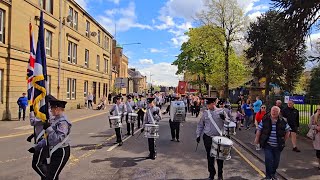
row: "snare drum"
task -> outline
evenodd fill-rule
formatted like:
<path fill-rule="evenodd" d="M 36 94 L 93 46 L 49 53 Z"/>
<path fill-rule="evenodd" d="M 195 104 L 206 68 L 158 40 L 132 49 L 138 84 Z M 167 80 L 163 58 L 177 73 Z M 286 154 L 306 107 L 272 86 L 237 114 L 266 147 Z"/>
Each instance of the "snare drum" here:
<path fill-rule="evenodd" d="M 128 113 L 128 123 L 135 123 L 138 116 L 138 114 L 134 113 Z"/>
<path fill-rule="evenodd" d="M 224 124 L 224 135 L 228 135 L 228 131 L 229 131 L 229 135 L 235 135 L 236 133 L 236 123 L 232 122 L 231 122 L 227 125 L 228 124 Z"/>
<path fill-rule="evenodd" d="M 145 132 L 144 136 L 147 138 L 159 138 L 159 125 L 153 124 L 145 124 Z"/>
<path fill-rule="evenodd" d="M 225 160 L 229 160 L 231 159 L 231 155 L 230 154 L 233 144 L 233 142 L 229 139 L 225 137 L 221 136 L 216 136 L 212 138 L 212 144 L 210 154 L 211 157 L 215 157 L 216 159 Z"/>
<path fill-rule="evenodd" d="M 110 128 L 120 128 L 122 125 L 121 120 L 121 116 L 110 116 L 109 118 Z"/>

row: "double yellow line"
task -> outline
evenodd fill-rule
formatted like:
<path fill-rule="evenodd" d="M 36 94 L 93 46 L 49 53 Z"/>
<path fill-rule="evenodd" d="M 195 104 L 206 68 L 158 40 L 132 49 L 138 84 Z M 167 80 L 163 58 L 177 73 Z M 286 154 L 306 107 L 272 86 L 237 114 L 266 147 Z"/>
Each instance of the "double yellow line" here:
<path fill-rule="evenodd" d="M 25 135 L 30 135 L 30 134 L 34 132 L 32 131 L 26 131 L 28 132 L 19 133 L 11 134 L 3 136 L 0 136 L 0 140 L 1 139 L 11 138 Z M 95 117 L 103 114 L 106 114 L 106 112 L 104 112 L 97 114 L 93 115 L 80 118 L 74 119 L 76 120 L 70 121 L 73 123 L 85 120 L 89 118 Z"/>

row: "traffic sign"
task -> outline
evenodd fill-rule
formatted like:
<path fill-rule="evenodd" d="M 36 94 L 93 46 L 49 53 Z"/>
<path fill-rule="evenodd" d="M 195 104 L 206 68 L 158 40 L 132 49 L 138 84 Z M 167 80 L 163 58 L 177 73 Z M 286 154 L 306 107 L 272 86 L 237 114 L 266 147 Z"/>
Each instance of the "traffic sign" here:
<path fill-rule="evenodd" d="M 118 88 L 127 88 L 128 84 L 128 78 L 116 78 L 115 87 Z"/>

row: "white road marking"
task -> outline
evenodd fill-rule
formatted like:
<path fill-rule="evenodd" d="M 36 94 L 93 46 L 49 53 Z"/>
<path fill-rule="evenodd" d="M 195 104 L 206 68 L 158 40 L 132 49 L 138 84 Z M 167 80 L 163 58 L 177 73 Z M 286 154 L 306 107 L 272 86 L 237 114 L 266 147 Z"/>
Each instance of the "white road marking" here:
<path fill-rule="evenodd" d="M 23 126 L 15 128 L 13 129 L 20 130 L 28 130 L 33 128 L 33 126 L 27 125 L 25 126 Z"/>

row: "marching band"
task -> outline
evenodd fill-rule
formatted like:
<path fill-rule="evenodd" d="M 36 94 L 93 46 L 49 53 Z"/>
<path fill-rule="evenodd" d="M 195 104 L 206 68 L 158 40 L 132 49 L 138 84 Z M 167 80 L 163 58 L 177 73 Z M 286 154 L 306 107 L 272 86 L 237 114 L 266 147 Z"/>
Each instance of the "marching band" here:
<path fill-rule="evenodd" d="M 116 143 L 119 147 L 123 145 L 121 129 L 123 118 L 126 117 L 127 131 L 127 136 L 134 135 L 134 125 L 137 120 L 138 129 L 142 128 L 139 135 L 144 132 L 144 136 L 148 139 L 149 155 L 145 158 L 155 160 L 157 156 L 156 145 L 156 141 L 159 137 L 159 123 L 162 114 L 170 113 L 169 123 L 171 132 L 172 141 L 180 142 L 179 138 L 180 130 L 180 123 L 185 122 L 187 111 L 198 116 L 200 112 L 200 104 L 206 104 L 207 108 L 203 113 L 197 125 L 196 138 L 198 144 L 202 135 L 207 155 L 209 179 L 214 179 L 216 172 L 214 165 L 216 159 L 218 167 L 218 179 L 223 179 L 223 167 L 224 161 L 231 158 L 230 153 L 233 142 L 228 138 L 231 132 L 235 134 L 235 126 L 230 111 L 227 107 L 226 109 L 224 99 L 218 102 L 218 98 L 207 98 L 202 101 L 197 97 L 175 94 L 170 98 L 165 98 L 158 92 L 151 94 L 143 100 L 143 95 L 138 95 L 138 99 L 134 100 L 135 96 L 128 95 L 125 104 L 121 95 L 116 96 L 114 105 L 110 109 L 109 121 L 110 127 L 115 129 L 116 139 Z M 40 175 L 41 179 L 56 179 L 70 156 L 69 136 L 71 124 L 62 113 L 66 103 L 65 101 L 60 101 L 51 96 L 49 102 L 52 108 L 51 123 L 44 124 L 32 116 L 30 116 L 30 121 L 36 132 L 27 138 L 30 143 L 34 137 L 35 146 L 29 149 L 29 152 L 34 153 L 32 164 L 33 169 Z M 54 144 L 50 144 L 51 152 L 51 164 L 45 163 L 45 159 L 43 154 L 45 143 L 43 136 L 44 132 L 49 133 L 49 137 Z M 165 101 L 170 102 L 165 111 L 161 113 L 161 108 Z M 63 157 L 59 155 L 63 152 Z"/>

